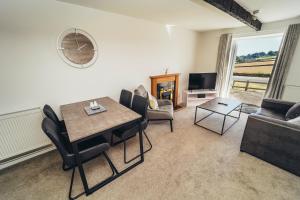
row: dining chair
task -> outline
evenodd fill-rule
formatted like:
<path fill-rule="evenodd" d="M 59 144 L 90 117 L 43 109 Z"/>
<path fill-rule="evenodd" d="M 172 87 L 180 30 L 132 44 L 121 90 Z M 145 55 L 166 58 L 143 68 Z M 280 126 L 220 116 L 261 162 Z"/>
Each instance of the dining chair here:
<path fill-rule="evenodd" d="M 119 98 L 119 103 L 127 107 L 128 108 L 132 107 L 131 106 L 132 96 L 132 92 L 131 92 L 127 90 L 123 89 L 121 92 L 120 99 Z"/>
<path fill-rule="evenodd" d="M 43 109 L 43 113 L 55 123 L 58 125 L 61 130 L 62 131 L 66 131 L 66 127 L 64 121 L 62 120 L 60 121 L 53 109 L 52 109 L 50 105 L 46 104 L 47 105 L 44 105 Z"/>
<path fill-rule="evenodd" d="M 84 194 L 84 192 L 79 194 L 72 198 L 72 190 L 75 170 L 77 166 L 77 161 L 76 163 L 75 155 L 72 150 L 70 151 L 67 147 L 66 141 L 62 137 L 59 133 L 60 129 L 54 121 L 47 117 L 45 117 L 42 122 L 42 129 L 56 147 L 63 161 L 63 166 L 64 171 L 72 169 L 71 183 L 69 189 L 69 199 L 75 199 Z M 82 163 L 92 160 L 98 156 L 103 155 L 109 164 L 112 171 L 112 175 L 103 181 L 105 181 L 111 178 L 115 175 L 115 171 L 116 169 L 112 162 L 108 156 L 105 151 L 107 151 L 110 147 L 105 138 L 101 136 L 87 142 L 83 142 L 78 144 L 79 154 L 79 158 Z"/>
<path fill-rule="evenodd" d="M 68 133 L 67 133 L 65 124 L 63 120 L 60 121 L 53 109 L 52 109 L 50 105 L 46 104 L 43 108 L 43 112 L 45 115 L 47 117 L 53 121 L 59 128 L 59 129 L 58 133 L 62 136 L 62 140 L 63 138 L 65 144 L 66 144 L 69 151 L 72 149 L 69 139 Z"/>
<path fill-rule="evenodd" d="M 115 143 L 113 141 L 113 136 L 112 139 L 112 145 L 117 145 L 115 144 L 123 143 L 124 147 L 124 163 L 127 164 L 132 161 L 141 156 L 140 155 L 140 154 L 134 157 L 129 160 L 127 160 L 126 153 L 126 142 L 127 140 L 136 136 L 139 131 L 139 123 L 141 123 L 141 127 L 144 134 L 150 146 L 144 153 L 148 152 L 152 149 L 152 145 L 145 131 L 147 127 L 148 123 L 147 114 L 148 103 L 148 99 L 137 95 L 134 95 L 131 109 L 136 112 L 142 116 L 142 118 L 141 122 L 137 122 L 126 125 L 112 132 L 112 135 L 118 137 L 120 141 Z"/>

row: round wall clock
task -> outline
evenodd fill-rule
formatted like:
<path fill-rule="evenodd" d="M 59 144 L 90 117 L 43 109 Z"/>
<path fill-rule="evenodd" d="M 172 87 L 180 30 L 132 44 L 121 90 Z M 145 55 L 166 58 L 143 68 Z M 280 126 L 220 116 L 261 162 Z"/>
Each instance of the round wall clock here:
<path fill-rule="evenodd" d="M 71 28 L 63 32 L 59 37 L 57 46 L 59 54 L 64 61 L 70 65 L 77 68 L 86 68 L 90 66 L 96 61 L 97 57 L 97 46 L 95 40 L 86 32 L 80 29 L 75 28 Z"/>

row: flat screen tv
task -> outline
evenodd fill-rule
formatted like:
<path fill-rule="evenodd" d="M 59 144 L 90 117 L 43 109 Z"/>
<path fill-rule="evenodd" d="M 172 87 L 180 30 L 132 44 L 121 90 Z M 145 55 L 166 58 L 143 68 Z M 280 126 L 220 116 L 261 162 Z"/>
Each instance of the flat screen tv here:
<path fill-rule="evenodd" d="M 215 89 L 217 73 L 190 73 L 189 76 L 189 82 L 188 89 L 191 90 L 195 90 L 204 89 L 211 90 Z"/>

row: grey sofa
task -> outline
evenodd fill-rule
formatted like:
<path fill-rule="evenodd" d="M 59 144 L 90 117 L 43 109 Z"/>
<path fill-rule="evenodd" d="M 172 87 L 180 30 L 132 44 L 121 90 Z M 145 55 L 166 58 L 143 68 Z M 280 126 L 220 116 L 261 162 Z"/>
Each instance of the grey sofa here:
<path fill-rule="evenodd" d="M 173 104 L 171 100 L 161 99 L 157 99 L 157 101 L 159 109 L 156 110 L 148 108 L 150 109 L 147 110 L 148 120 L 151 121 L 161 121 L 159 120 L 169 121 L 170 123 L 171 132 L 173 132 Z M 143 85 L 141 85 L 136 89 L 134 90 L 134 94 L 142 96 L 146 98 L 148 97 L 148 93 L 146 89 L 145 89 Z"/>
<path fill-rule="evenodd" d="M 300 130 L 299 103 L 295 106 L 295 102 L 282 101 L 271 99 L 264 99 L 260 108 L 257 113 L 249 115 L 240 148 L 240 152 L 245 152 L 270 163 L 288 171 L 300 177 Z M 292 108 L 298 105 L 294 119 L 287 120 L 287 114 Z"/>

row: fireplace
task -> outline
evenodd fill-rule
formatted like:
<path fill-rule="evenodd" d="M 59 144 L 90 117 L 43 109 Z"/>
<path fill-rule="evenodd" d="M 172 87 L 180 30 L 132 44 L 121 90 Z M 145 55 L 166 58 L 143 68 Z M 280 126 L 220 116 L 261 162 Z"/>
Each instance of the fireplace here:
<path fill-rule="evenodd" d="M 170 81 L 168 82 L 158 83 L 157 86 L 157 99 L 164 99 L 173 100 L 174 95 L 175 97 L 174 91 L 175 83 L 174 81 Z"/>
<path fill-rule="evenodd" d="M 166 74 L 164 75 L 152 76 L 150 77 L 151 81 L 151 94 L 158 99 L 167 99 L 172 101 L 175 109 L 177 107 L 178 91 L 179 78 L 179 74 Z"/>

